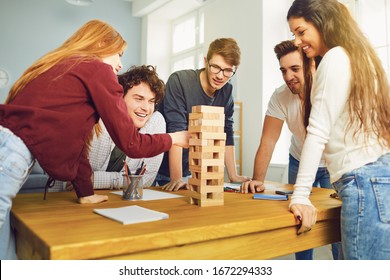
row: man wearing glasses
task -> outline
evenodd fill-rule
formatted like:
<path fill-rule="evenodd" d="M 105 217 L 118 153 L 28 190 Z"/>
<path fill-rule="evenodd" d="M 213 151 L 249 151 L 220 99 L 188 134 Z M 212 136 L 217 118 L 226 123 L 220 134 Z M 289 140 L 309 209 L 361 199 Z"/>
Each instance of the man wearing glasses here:
<path fill-rule="evenodd" d="M 235 40 L 231 38 L 220 38 L 212 42 L 209 47 L 207 55 L 204 60 L 206 68 L 194 70 L 183 70 L 175 72 L 170 76 L 166 85 L 166 94 L 159 108 L 166 120 L 168 133 L 178 131 L 188 130 L 188 117 L 192 110 L 192 106 L 204 105 L 224 107 L 225 119 L 226 146 L 225 155 L 225 164 L 228 176 L 231 182 L 243 182 L 249 180 L 248 177 L 238 175 L 236 171 L 233 134 L 233 124 L 234 102 L 232 92 L 233 88 L 229 81 L 235 73 L 240 62 L 240 50 Z M 163 189 L 171 191 L 176 191 L 182 188 L 187 188 L 186 177 L 190 176 L 189 166 L 188 149 L 172 147 L 169 152 L 165 153 L 160 169 L 156 178 L 156 180 Z"/>

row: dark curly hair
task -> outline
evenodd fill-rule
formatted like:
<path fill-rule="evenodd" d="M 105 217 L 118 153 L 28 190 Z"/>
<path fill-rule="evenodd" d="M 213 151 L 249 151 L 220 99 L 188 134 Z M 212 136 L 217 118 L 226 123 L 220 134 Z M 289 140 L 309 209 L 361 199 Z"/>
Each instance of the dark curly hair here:
<path fill-rule="evenodd" d="M 127 94 L 128 90 L 135 86 L 141 84 L 139 83 L 143 82 L 150 86 L 151 91 L 155 94 L 155 100 L 156 104 L 160 103 L 163 98 L 165 94 L 165 83 L 159 78 L 157 73 L 156 68 L 150 65 L 143 65 L 139 66 L 133 66 L 128 70 L 124 73 L 118 76 L 118 82 L 122 85 L 124 92 L 124 96 Z"/>

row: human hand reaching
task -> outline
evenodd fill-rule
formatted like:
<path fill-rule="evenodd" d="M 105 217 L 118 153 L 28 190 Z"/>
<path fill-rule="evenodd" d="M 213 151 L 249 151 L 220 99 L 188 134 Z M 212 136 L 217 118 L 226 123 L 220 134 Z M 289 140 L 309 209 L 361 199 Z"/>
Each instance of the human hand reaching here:
<path fill-rule="evenodd" d="M 249 192 L 254 193 L 259 192 L 263 192 L 265 189 L 264 183 L 261 181 L 255 180 L 251 180 L 249 181 L 243 182 L 240 189 L 241 193 L 245 193 L 245 194 Z"/>
<path fill-rule="evenodd" d="M 174 179 L 169 182 L 170 183 L 165 184 L 162 188 L 163 190 L 172 191 L 178 191 L 180 189 L 184 189 L 182 188 L 188 189 L 188 184 L 181 179 Z"/>
<path fill-rule="evenodd" d="M 178 131 L 180 132 L 169 133 L 172 139 L 172 144 L 175 145 L 185 148 L 188 148 L 189 146 L 190 133 L 187 131 Z"/>

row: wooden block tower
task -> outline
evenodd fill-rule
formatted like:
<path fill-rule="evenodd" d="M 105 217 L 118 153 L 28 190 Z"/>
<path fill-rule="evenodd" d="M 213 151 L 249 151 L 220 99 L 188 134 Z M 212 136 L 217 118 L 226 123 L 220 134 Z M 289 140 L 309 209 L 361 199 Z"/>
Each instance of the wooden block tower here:
<path fill-rule="evenodd" d="M 189 131 L 191 135 L 189 143 L 189 169 L 192 174 L 192 178 L 190 178 L 188 183 L 190 190 L 191 204 L 195 204 L 201 206 L 215 206 L 224 204 L 224 160 L 226 136 L 224 132 L 225 119 L 223 107 L 207 106 L 193 106 L 192 111 L 189 115 Z"/>

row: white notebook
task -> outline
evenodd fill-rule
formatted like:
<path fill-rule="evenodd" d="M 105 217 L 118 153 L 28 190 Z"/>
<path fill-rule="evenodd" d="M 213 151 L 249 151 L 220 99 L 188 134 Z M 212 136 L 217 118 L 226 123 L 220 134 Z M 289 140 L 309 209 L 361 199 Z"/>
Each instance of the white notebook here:
<path fill-rule="evenodd" d="M 135 205 L 131 205 L 133 206 L 129 206 L 117 208 L 95 209 L 94 208 L 94 212 L 101 215 L 126 225 L 129 224 L 148 222 L 166 219 L 168 219 L 169 215 L 165 213 L 152 210 L 142 207 Z"/>
<path fill-rule="evenodd" d="M 173 193 L 159 191 L 148 189 L 144 189 L 143 192 L 143 201 L 154 200 L 164 199 L 177 198 L 182 197 L 182 195 L 173 194 Z M 119 191 L 114 191 L 110 193 L 123 196 L 123 191 L 121 190 Z"/>

